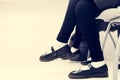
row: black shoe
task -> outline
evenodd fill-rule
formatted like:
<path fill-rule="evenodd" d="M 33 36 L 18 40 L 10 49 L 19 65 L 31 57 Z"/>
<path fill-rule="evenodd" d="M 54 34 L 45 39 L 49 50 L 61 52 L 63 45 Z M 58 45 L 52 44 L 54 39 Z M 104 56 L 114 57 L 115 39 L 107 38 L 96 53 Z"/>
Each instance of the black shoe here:
<path fill-rule="evenodd" d="M 92 78 L 104 78 L 108 77 L 108 69 L 106 65 L 106 64 L 98 68 L 94 68 L 91 64 L 88 64 L 88 67 L 91 69 L 87 70 L 80 70 L 77 72 L 78 71 L 74 71 L 69 74 L 69 78 L 74 79 L 79 79 Z"/>
<path fill-rule="evenodd" d="M 87 61 L 87 56 L 89 55 L 85 54 L 82 54 L 80 50 L 78 50 L 74 52 L 71 56 L 70 60 L 73 61 L 81 61 L 79 62 Z"/>
<path fill-rule="evenodd" d="M 120 69 L 120 64 L 118 64 L 118 69 Z"/>
<path fill-rule="evenodd" d="M 85 57 L 87 56 L 82 55 L 80 51 L 78 50 L 74 52 L 69 59 L 72 61 L 83 61 L 87 59 Z"/>
<path fill-rule="evenodd" d="M 79 50 L 78 50 L 74 52 L 69 59 L 72 61 L 81 61 L 81 59 L 80 54 L 81 54 Z"/>
<path fill-rule="evenodd" d="M 91 60 L 87 61 L 81 61 L 82 66 L 83 65 L 87 65 L 93 61 Z"/>
<path fill-rule="evenodd" d="M 82 66 L 83 65 L 87 65 L 92 62 L 91 58 L 90 56 L 87 60 L 83 61 L 81 61 Z"/>
<path fill-rule="evenodd" d="M 66 45 L 61 48 L 55 51 L 52 46 L 52 49 L 51 47 L 52 52 L 51 53 L 40 56 L 40 61 L 45 62 L 51 61 L 56 59 L 59 58 L 64 59 L 62 60 L 69 59 L 72 53 L 70 49 L 69 45 Z"/>

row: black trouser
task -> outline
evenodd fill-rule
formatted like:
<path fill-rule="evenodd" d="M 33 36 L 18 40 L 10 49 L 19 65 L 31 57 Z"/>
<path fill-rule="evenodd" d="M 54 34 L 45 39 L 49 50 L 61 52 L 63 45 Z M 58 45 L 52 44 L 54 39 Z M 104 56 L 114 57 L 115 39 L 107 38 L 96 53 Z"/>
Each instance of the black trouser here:
<path fill-rule="evenodd" d="M 104 60 L 103 53 L 101 49 L 99 38 L 99 31 L 98 31 L 95 23 L 95 19 L 101 12 L 96 6 L 94 2 L 91 0 L 69 0 L 69 4 L 67 10 L 63 24 L 59 33 L 57 37 L 57 40 L 61 42 L 67 43 L 73 30 L 75 27 L 76 25 L 76 34 L 78 39 L 75 40 L 78 41 L 78 44 L 80 40 L 82 35 L 83 35 L 88 44 L 90 51 L 92 60 L 95 61 L 100 61 Z"/>

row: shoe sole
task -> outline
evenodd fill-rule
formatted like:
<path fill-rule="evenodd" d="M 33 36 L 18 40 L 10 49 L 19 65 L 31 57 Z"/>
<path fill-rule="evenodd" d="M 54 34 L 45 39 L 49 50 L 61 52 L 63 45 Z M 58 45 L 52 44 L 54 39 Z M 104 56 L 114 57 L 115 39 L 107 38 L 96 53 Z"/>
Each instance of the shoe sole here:
<path fill-rule="evenodd" d="M 47 59 L 39 57 L 41 58 L 38 59 L 42 62 L 49 62 L 54 60 L 60 57 L 55 56 L 57 57 L 51 58 L 47 58 Z"/>
<path fill-rule="evenodd" d="M 107 78 L 108 77 L 108 73 L 96 73 L 98 74 L 94 74 L 86 76 L 79 76 L 73 75 L 69 75 L 69 78 L 74 79 L 80 79 L 93 78 Z"/>
<path fill-rule="evenodd" d="M 54 60 L 60 58 L 64 60 L 66 60 L 70 58 L 70 53 L 68 54 L 69 53 L 64 53 L 60 55 L 59 55 L 54 58 L 44 59 L 39 58 L 40 61 L 45 62 L 49 62 Z"/>

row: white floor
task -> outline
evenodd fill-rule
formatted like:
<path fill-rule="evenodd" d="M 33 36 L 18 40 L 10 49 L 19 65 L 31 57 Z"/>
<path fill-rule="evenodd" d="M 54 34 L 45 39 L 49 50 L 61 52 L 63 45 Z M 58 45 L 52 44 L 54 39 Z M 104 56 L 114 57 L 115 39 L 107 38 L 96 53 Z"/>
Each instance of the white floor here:
<path fill-rule="evenodd" d="M 48 51 L 50 47 L 54 41 L 58 33 L 64 18 L 65 11 L 68 3 L 68 1 L 60 0 L 51 0 L 53 1 L 47 0 L 0 0 L 0 80 L 70 80 L 67 75 L 72 71 L 78 69 L 83 66 L 78 62 L 72 62 L 67 60 L 65 61 L 58 59 L 54 61 L 45 63 L 39 61 L 39 56 Z M 110 40 L 108 40 L 104 53 L 105 55 L 106 62 L 109 68 L 109 78 L 97 79 L 98 80 L 113 80 L 112 77 L 112 64 L 114 53 L 114 48 Z M 107 20 L 111 17 L 118 15 L 118 13 L 113 10 L 112 14 L 108 11 L 105 12 L 101 17 L 106 19 Z M 101 33 L 101 40 L 102 42 L 103 34 L 105 33 Z M 93 78 L 94 79 L 83 79 L 86 80 L 97 80 Z M 118 75 L 120 75 L 120 71 L 118 71 Z M 120 77 L 117 78 L 120 79 Z"/>

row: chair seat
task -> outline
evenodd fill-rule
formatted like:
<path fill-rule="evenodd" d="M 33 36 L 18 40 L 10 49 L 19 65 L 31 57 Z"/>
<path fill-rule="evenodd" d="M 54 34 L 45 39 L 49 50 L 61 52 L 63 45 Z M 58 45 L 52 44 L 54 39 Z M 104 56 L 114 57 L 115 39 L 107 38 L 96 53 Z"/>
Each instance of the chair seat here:
<path fill-rule="evenodd" d="M 106 31 L 107 27 L 107 25 L 110 23 L 101 19 L 96 19 L 96 23 L 99 31 Z M 112 31 L 120 30 L 120 22 L 115 22 L 110 26 L 112 26 L 110 30 L 110 31 L 114 32 Z"/>
<path fill-rule="evenodd" d="M 120 6 L 120 0 L 94 0 L 94 1 L 96 5 L 99 9 L 103 10 L 111 8 L 115 8 L 119 6 Z"/>

